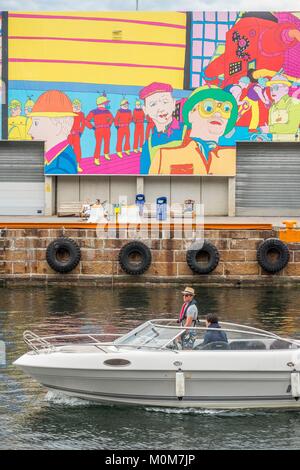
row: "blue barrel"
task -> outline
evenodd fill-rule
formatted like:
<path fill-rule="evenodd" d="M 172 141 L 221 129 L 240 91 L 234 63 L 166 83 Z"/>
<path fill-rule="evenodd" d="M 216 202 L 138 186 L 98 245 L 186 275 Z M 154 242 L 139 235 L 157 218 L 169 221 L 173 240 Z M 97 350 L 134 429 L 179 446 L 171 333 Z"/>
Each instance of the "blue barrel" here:
<path fill-rule="evenodd" d="M 139 210 L 139 215 L 142 216 L 143 216 L 144 207 L 145 201 L 145 195 L 143 194 L 137 194 L 135 200 L 135 204 L 138 206 Z"/>
<path fill-rule="evenodd" d="M 167 197 L 160 197 L 156 199 L 156 216 L 157 220 L 166 220 L 167 218 Z"/>

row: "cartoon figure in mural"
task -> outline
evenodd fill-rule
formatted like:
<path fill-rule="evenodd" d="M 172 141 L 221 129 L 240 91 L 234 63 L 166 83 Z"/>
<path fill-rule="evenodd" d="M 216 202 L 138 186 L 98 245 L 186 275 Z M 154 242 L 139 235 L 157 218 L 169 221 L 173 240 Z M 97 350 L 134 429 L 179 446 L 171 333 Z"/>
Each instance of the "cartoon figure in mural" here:
<path fill-rule="evenodd" d="M 81 101 L 78 99 L 74 99 L 72 103 L 73 109 L 75 115 L 73 124 L 68 140 L 74 151 L 76 156 L 77 162 L 77 169 L 80 174 L 83 171 L 80 165 L 82 153 L 81 150 L 81 145 L 80 140 L 85 127 L 85 119 L 84 114 L 81 110 Z"/>
<path fill-rule="evenodd" d="M 247 76 L 249 70 L 255 70 L 278 71 L 283 68 L 285 59 L 285 53 L 299 43 L 300 39 L 300 31 L 296 27 L 295 23 L 283 22 L 279 22 L 276 16 L 268 12 L 246 12 L 242 16 L 226 34 L 226 39 L 225 52 L 211 62 L 205 69 L 205 81 L 219 86 L 224 74 L 224 79 L 222 87 L 232 84 L 236 84 L 242 76 Z"/>
<path fill-rule="evenodd" d="M 140 168 L 140 174 L 148 174 L 151 163 L 155 156 L 159 152 L 162 147 L 176 147 L 182 142 L 183 128 L 183 124 L 179 122 L 174 118 L 175 106 L 175 100 L 172 95 L 173 89 L 171 85 L 163 83 L 154 82 L 140 90 L 139 97 L 144 100 L 144 105 L 143 109 L 145 114 L 151 118 L 155 125 L 149 138 L 145 143 L 142 150 Z"/>
<path fill-rule="evenodd" d="M 11 100 L 9 105 L 10 117 L 8 117 L 8 140 L 31 140 L 31 136 L 28 133 L 30 126 L 30 120 L 26 117 L 21 115 L 22 111 L 22 106 L 21 102 L 17 99 Z"/>
<path fill-rule="evenodd" d="M 237 126 L 244 126 L 248 128 L 250 132 L 257 132 L 257 128 L 264 123 L 268 114 L 268 110 L 271 104 L 266 89 L 267 78 L 262 78 L 251 81 L 248 75 L 240 78 L 238 84 L 230 86 L 224 88 L 225 91 L 229 91 L 235 98 L 239 106 L 239 110 Z"/>
<path fill-rule="evenodd" d="M 144 127 L 145 115 L 143 110 L 141 106 L 141 102 L 140 100 L 136 100 L 136 106 L 133 112 L 133 122 L 135 123 L 134 140 L 134 152 L 136 153 L 141 152 L 143 144 L 144 144 Z"/>
<path fill-rule="evenodd" d="M 267 83 L 270 88 L 271 96 L 273 103 L 270 109 L 268 125 L 262 126 L 261 129 L 264 132 L 273 134 L 273 141 L 290 141 L 297 140 L 300 123 L 300 100 L 293 97 L 289 96 L 289 89 L 292 84 L 284 74 L 278 74 L 273 76 Z"/>
<path fill-rule="evenodd" d="M 130 124 L 132 121 L 132 114 L 129 108 L 129 104 L 128 100 L 124 98 L 120 103 L 120 109 L 118 110 L 114 120 L 115 127 L 117 128 L 117 144 L 116 148 L 117 154 L 121 159 L 123 157 L 122 150 L 123 143 L 124 137 L 125 139 L 124 150 L 127 155 L 130 155 Z"/>
<path fill-rule="evenodd" d="M 27 139 L 29 140 L 33 139 L 32 138 L 29 133 L 29 130 L 31 126 L 32 122 L 31 118 L 29 117 L 29 113 L 31 113 L 34 105 L 34 100 L 33 102 L 32 96 L 28 96 L 28 99 L 26 100 L 24 108 L 25 114 L 27 118 L 26 125 Z"/>
<path fill-rule="evenodd" d="M 176 148 L 166 148 L 162 147 L 152 160 L 149 174 L 192 174 L 205 175 L 209 174 L 216 175 L 234 176 L 236 172 L 236 152 L 235 147 L 220 147 L 218 144 L 220 137 L 232 131 L 236 123 L 238 115 L 238 106 L 234 97 L 228 92 L 214 86 L 205 86 L 195 89 L 183 106 L 183 118 L 187 128 L 182 144 Z"/>
<path fill-rule="evenodd" d="M 25 103 L 24 109 L 25 111 L 25 115 L 28 116 L 32 111 L 32 109 L 35 103 L 32 98 L 32 96 L 28 96 L 28 98 Z M 29 119 L 31 119 L 30 117 Z"/>
<path fill-rule="evenodd" d="M 104 158 L 109 161 L 111 130 L 111 126 L 114 120 L 113 116 L 106 106 L 110 101 L 103 92 L 103 95 L 98 96 L 96 100 L 97 108 L 90 111 L 86 118 L 86 123 L 87 127 L 94 130 L 95 134 L 96 144 L 94 152 L 94 161 L 95 165 L 100 165 L 100 155 L 101 151 L 102 141 L 104 142 Z"/>
<path fill-rule="evenodd" d="M 154 130 L 155 124 L 152 119 L 148 116 L 146 116 L 146 120 L 147 124 L 146 129 L 145 140 L 148 140 L 150 136 L 152 133 L 153 128 Z"/>
<path fill-rule="evenodd" d="M 72 102 L 63 92 L 56 90 L 51 90 L 42 94 L 37 100 L 32 109 L 32 112 L 27 115 L 32 118 L 32 122 L 29 132 L 34 140 L 45 140 L 45 174 L 77 174 L 77 167 L 76 156 L 71 145 L 68 142 L 68 137 L 72 128 L 76 115 L 73 111 Z"/>

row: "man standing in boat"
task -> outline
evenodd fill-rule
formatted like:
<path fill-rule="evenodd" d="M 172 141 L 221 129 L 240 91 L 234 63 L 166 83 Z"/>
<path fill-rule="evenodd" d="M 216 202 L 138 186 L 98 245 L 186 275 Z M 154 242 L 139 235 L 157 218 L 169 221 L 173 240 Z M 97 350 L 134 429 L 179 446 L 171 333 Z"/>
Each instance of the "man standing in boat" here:
<path fill-rule="evenodd" d="M 184 302 L 181 308 L 178 321 L 182 326 L 191 328 L 189 327 L 195 326 L 197 321 L 198 315 L 198 310 L 196 300 L 194 299 L 195 295 L 194 289 L 190 287 L 186 287 L 182 293 Z M 182 345 L 183 349 L 192 349 L 197 334 L 196 330 L 190 329 L 182 336 Z"/>

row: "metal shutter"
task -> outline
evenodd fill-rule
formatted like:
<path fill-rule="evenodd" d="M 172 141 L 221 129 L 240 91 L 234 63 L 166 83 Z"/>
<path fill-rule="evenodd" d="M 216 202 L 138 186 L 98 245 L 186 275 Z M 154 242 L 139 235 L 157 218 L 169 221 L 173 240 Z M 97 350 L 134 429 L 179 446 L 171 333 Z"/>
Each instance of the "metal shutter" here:
<path fill-rule="evenodd" d="M 0 215 L 42 215 L 44 212 L 44 146 L 43 142 L 22 141 L 0 141 Z"/>
<path fill-rule="evenodd" d="M 263 142 L 258 143 L 240 142 L 237 146 L 236 202 L 236 215 L 241 216 L 285 216 L 300 215 L 300 143 L 294 142 L 273 142 L 269 143 Z"/>

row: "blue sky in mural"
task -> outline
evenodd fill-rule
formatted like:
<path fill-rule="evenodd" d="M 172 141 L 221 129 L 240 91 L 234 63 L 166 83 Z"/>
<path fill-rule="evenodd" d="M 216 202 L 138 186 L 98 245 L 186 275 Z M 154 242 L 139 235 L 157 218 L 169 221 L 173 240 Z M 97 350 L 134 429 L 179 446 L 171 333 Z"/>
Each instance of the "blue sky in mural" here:
<path fill-rule="evenodd" d="M 223 0 L 184 0 L 164 0 L 162 3 L 161 0 L 138 0 L 139 10 L 235 10 L 266 10 L 275 11 L 277 10 L 290 11 L 299 9 L 299 0 L 250 0 L 227 0 L 225 9 Z M 134 10 L 137 4 L 137 0 L 74 0 L 53 0 L 50 2 L 47 0 L 0 0 L 0 10 L 95 10 Z"/>

